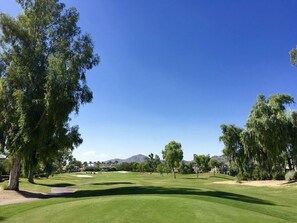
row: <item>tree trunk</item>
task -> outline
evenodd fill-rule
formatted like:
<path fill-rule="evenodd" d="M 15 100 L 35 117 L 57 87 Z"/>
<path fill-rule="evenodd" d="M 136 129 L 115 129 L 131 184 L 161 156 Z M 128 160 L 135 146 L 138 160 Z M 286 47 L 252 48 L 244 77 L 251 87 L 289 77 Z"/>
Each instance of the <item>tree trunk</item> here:
<path fill-rule="evenodd" d="M 196 175 L 198 179 L 198 170 L 196 170 Z"/>
<path fill-rule="evenodd" d="M 33 170 L 32 166 L 30 166 L 28 172 L 28 182 L 33 183 L 34 183 L 33 172 Z"/>
<path fill-rule="evenodd" d="M 172 169 L 173 173 L 174 179 L 176 179 L 176 176 L 174 168 Z"/>
<path fill-rule="evenodd" d="M 14 190 L 18 191 L 19 190 L 19 186 L 20 170 L 20 158 L 19 154 L 15 154 L 13 157 L 12 162 L 12 167 L 10 172 L 9 181 L 7 189 L 10 190 Z"/>

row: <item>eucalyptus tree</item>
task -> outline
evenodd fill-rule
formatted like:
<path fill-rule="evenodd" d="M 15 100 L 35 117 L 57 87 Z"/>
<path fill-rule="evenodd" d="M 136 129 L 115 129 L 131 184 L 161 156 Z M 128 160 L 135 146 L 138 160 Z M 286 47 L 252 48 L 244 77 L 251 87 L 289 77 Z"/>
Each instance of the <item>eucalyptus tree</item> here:
<path fill-rule="evenodd" d="M 176 168 L 178 168 L 183 158 L 183 152 L 181 148 L 181 144 L 177 142 L 173 141 L 171 141 L 164 147 L 166 148 L 162 151 L 163 159 L 165 159 L 166 163 L 169 167 L 170 169 L 173 173 L 173 177 L 176 178 L 175 169 Z"/>
<path fill-rule="evenodd" d="M 92 98 L 92 93 L 86 83 L 86 71 L 91 69 L 99 63 L 99 58 L 93 51 L 93 44 L 89 35 L 83 34 L 77 25 L 79 14 L 75 8 L 66 9 L 64 4 L 54 0 L 17 0 L 23 11 L 20 15 L 14 18 L 6 14 L 0 14 L 0 102 L 1 111 L 0 116 L 1 121 L 0 130 L 1 134 L 0 145 L 2 150 L 8 150 L 12 160 L 12 166 L 8 189 L 18 190 L 18 183 L 20 167 L 20 161 L 24 160 L 28 163 L 32 162 L 32 157 L 40 157 L 35 154 L 41 154 L 45 155 L 58 147 L 47 146 L 50 140 L 58 140 L 61 130 L 67 127 L 70 120 L 69 115 L 73 112 L 78 113 L 80 105 L 91 102 Z"/>
<path fill-rule="evenodd" d="M 287 154 L 286 159 L 287 157 L 287 163 L 290 170 L 295 169 L 297 168 L 297 113 L 296 111 L 292 111 L 287 114 L 288 121 L 289 135 L 289 142 L 287 146 Z"/>
<path fill-rule="evenodd" d="M 297 114 L 296 112 L 292 112 L 294 113 L 289 114 L 289 119 L 290 137 L 290 142 L 288 148 L 288 153 L 291 154 L 287 156 L 289 168 L 292 169 L 292 166 L 296 166 L 294 167 L 297 168 L 297 136 L 296 138 L 297 130 Z M 290 52 L 290 61 L 293 66 L 297 67 L 297 47 L 295 48 L 293 48 Z"/>
<path fill-rule="evenodd" d="M 238 167 L 241 172 L 244 172 L 244 165 L 246 158 L 244 150 L 244 147 L 241 140 L 241 134 L 243 131 L 243 129 L 235 126 L 236 125 L 226 125 L 222 124 L 221 127 L 222 132 L 222 136 L 220 136 L 219 140 L 223 142 L 225 147 L 224 146 L 223 152 L 224 154 L 227 158 L 231 167 L 234 164 Z"/>
<path fill-rule="evenodd" d="M 257 151 L 249 151 L 257 155 L 257 160 L 262 166 L 260 167 L 267 171 L 270 176 L 273 172 L 280 171 L 284 170 L 285 166 L 284 157 L 289 141 L 289 131 L 286 113 L 286 105 L 294 103 L 294 99 L 291 96 L 283 94 L 273 95 L 266 99 L 264 95 L 259 95 L 256 103 L 253 107 L 250 115 L 247 122 L 246 127 L 251 139 L 255 142 L 250 143 L 256 145 Z M 245 137 L 245 146 L 246 145 L 253 141 L 249 140 L 246 140 L 249 137 Z M 246 146 L 247 149 L 251 149 L 253 146 Z"/>

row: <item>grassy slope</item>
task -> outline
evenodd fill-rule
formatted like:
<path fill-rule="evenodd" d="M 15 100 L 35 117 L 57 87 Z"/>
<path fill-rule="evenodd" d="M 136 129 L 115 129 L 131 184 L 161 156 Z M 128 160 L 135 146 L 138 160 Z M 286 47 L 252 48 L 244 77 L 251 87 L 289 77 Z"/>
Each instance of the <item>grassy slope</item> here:
<path fill-rule="evenodd" d="M 101 173 L 89 178 L 79 178 L 69 174 L 63 174 L 47 180 L 38 180 L 34 186 L 23 182 L 21 184 L 21 189 L 27 189 L 48 192 L 52 186 L 67 186 L 79 189 L 80 190 L 68 198 L 55 198 L 23 204 L 4 206 L 0 208 L 0 221 L 7 222 L 78 222 L 232 222 L 297 222 L 296 210 L 297 202 L 297 190 L 296 183 L 286 187 L 254 187 L 235 185 L 212 184 L 213 181 L 229 180 L 233 178 L 222 175 L 213 176 L 208 174 L 200 175 L 198 180 L 194 175 L 179 175 L 175 181 L 170 175 L 162 177 L 157 174 L 121 173 Z"/>

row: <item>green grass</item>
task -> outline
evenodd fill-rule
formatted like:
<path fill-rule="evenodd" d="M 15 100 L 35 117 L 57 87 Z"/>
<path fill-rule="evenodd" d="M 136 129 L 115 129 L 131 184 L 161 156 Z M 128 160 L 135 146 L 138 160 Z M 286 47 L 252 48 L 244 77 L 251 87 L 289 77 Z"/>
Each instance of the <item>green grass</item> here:
<path fill-rule="evenodd" d="M 65 223 L 86 222 L 193 222 L 270 222 L 297 222 L 296 208 L 297 204 L 297 184 L 293 183 L 286 187 L 254 187 L 238 185 L 215 184 L 212 182 L 234 179 L 225 175 L 212 176 L 211 174 L 201 174 L 198 179 L 193 175 L 180 175 L 174 180 L 171 175 L 161 176 L 157 174 L 121 173 L 100 173 L 90 178 L 79 178 L 71 174 L 62 174 L 46 180 L 36 180 L 36 184 L 28 184 L 23 179 L 20 185 L 22 190 L 49 192 L 51 187 L 64 186 L 79 189 L 75 194 L 62 198 L 54 198 L 20 204 L 1 206 L 0 211 L 0 222 L 61 222 Z"/>

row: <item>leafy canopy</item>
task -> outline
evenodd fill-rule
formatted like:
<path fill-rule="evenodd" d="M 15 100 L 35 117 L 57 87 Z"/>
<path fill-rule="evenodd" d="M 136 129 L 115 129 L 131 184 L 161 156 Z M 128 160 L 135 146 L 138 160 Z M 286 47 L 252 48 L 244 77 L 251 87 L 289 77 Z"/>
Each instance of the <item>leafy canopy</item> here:
<path fill-rule="evenodd" d="M 0 119 L 0 149 L 9 151 L 12 156 L 18 155 L 29 161 L 34 154 L 40 154 L 54 150 L 58 150 L 62 144 L 62 148 L 75 146 L 81 143 L 78 132 L 78 127 L 71 127 L 69 115 L 73 112 L 78 113 L 80 105 L 91 102 L 93 95 L 87 84 L 85 73 L 99 63 L 99 57 L 93 52 L 94 46 L 89 34 L 82 34 L 81 30 L 77 25 L 79 14 L 75 8 L 66 9 L 64 4 L 56 0 L 17 0 L 24 11 L 15 18 L 3 13 L 0 14 Z"/>
<path fill-rule="evenodd" d="M 162 151 L 163 158 L 164 158 L 166 162 L 169 167 L 173 172 L 175 178 L 175 173 L 174 168 L 180 167 L 179 166 L 179 165 L 183 158 L 183 152 L 181 148 L 181 144 L 177 142 L 173 141 L 171 141 L 165 146 L 165 150 Z"/>

